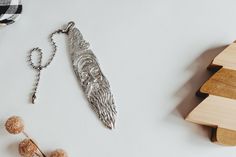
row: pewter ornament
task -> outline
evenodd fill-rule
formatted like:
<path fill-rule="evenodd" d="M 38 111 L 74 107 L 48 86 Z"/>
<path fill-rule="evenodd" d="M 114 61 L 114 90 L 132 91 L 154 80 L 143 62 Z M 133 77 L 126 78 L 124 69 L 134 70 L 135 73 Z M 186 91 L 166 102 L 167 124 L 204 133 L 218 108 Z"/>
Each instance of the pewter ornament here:
<path fill-rule="evenodd" d="M 112 95 L 108 81 L 102 72 L 97 59 L 91 49 L 89 49 L 89 44 L 84 40 L 82 35 L 77 28 L 71 28 L 68 33 L 69 37 L 69 47 L 74 71 L 81 85 L 86 97 L 92 108 L 98 116 L 105 126 L 111 129 L 115 127 L 115 118 L 117 113 L 114 101 L 113 95 Z"/>

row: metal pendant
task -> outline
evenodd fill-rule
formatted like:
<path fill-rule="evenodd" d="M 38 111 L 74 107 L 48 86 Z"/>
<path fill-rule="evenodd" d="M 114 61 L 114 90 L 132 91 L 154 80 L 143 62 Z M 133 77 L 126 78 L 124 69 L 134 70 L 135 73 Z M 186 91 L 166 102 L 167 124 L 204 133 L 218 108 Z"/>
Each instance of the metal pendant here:
<path fill-rule="evenodd" d="M 82 35 L 80 31 L 76 28 L 72 26 L 68 29 L 69 43 L 69 48 L 71 56 L 74 71 L 81 85 L 85 95 L 92 108 L 98 116 L 105 126 L 111 129 L 115 127 L 115 118 L 117 113 L 116 108 L 114 103 L 114 99 L 110 89 L 110 86 L 108 81 L 102 72 L 96 57 L 92 51 L 89 47 L 89 43 L 84 40 Z"/>
<path fill-rule="evenodd" d="M 34 48 L 30 51 L 29 58 L 29 62 L 31 67 L 37 72 L 35 86 L 34 84 L 33 92 L 31 97 L 32 99 L 32 103 L 35 103 L 36 95 L 41 74 L 41 71 L 49 66 L 54 58 L 57 50 L 57 46 L 53 38 L 57 34 L 63 33 L 68 34 L 69 38 L 69 46 L 73 67 L 75 73 L 90 104 L 92 108 L 98 116 L 105 126 L 111 129 L 115 127 L 116 108 L 115 108 L 113 96 L 111 92 L 109 84 L 106 78 L 102 72 L 95 56 L 93 52 L 89 48 L 89 44 L 84 40 L 82 35 L 78 29 L 74 27 L 74 22 L 69 22 L 66 28 L 57 30 L 50 34 L 49 38 L 51 44 L 53 48 L 52 53 L 48 60 L 45 64 L 42 64 L 42 57 L 43 53 L 41 48 Z M 37 64 L 33 63 L 32 58 L 33 52 L 37 53 L 39 58 Z"/>

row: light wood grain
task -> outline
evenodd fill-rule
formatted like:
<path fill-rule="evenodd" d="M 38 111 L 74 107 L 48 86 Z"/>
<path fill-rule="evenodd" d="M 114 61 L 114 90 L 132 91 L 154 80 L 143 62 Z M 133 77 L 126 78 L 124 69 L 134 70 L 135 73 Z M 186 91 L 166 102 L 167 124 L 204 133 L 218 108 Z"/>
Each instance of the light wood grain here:
<path fill-rule="evenodd" d="M 213 61 L 212 64 L 223 66 L 225 68 L 229 69 L 236 70 L 236 43 L 233 43 L 231 44 L 217 56 L 216 57 Z"/>
<path fill-rule="evenodd" d="M 195 123 L 212 127 L 213 129 L 212 141 L 221 145 L 234 146 L 236 145 L 236 100 L 222 97 L 219 96 L 209 95 L 206 99 L 195 108 L 186 118 L 186 120 Z"/>
<path fill-rule="evenodd" d="M 236 130 L 236 100 L 217 96 L 211 95 L 209 95 L 206 99 L 199 104 L 186 118 L 186 120 L 199 124 L 214 127 L 219 127 L 228 129 L 232 130 Z"/>
<path fill-rule="evenodd" d="M 225 49 L 217 56 L 215 58 L 212 62 L 208 69 L 215 72 L 211 78 L 207 81 L 203 85 L 198 92 L 199 96 L 203 96 L 207 98 L 201 102 L 186 118 L 186 120 L 199 124 L 209 126 L 213 128 L 212 141 L 223 145 L 234 146 L 236 145 L 236 43 L 234 42 Z"/>

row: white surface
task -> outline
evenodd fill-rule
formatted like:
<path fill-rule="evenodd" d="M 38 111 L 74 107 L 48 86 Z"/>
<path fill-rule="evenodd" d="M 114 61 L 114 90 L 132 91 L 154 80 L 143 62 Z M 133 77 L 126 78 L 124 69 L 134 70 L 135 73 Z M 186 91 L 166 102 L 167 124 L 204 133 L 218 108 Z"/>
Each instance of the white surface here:
<path fill-rule="evenodd" d="M 24 0 L 24 13 L 18 22 L 10 26 L 0 29 L 0 69 L 1 75 L 0 80 L 1 84 L 0 93 L 0 117 L 1 125 L 9 115 L 18 115 L 23 117 L 26 124 L 27 132 L 38 141 L 40 147 L 47 152 L 59 148 L 64 148 L 68 153 L 70 157 L 145 157 L 154 157 L 161 156 L 174 157 L 178 156 L 189 157 L 220 157 L 224 156 L 235 157 L 236 152 L 234 147 L 224 147 L 213 144 L 209 140 L 210 130 L 198 125 L 192 124 L 183 120 L 182 115 L 186 114 L 198 101 L 194 94 L 199 87 L 208 77 L 205 69 L 218 50 L 207 50 L 228 44 L 236 39 L 236 22 L 235 18 L 236 12 L 236 1 L 232 0 L 223 1 L 207 0 L 190 1 L 186 0 L 144 0 L 121 0 L 117 1 L 105 0 L 101 1 L 83 0 L 68 0 L 64 1 L 52 0 Z M 116 130 L 112 131 L 105 129 L 90 109 L 83 96 L 72 70 L 66 46 L 66 37 L 62 35 L 57 37 L 57 42 L 59 46 L 59 50 L 51 65 L 43 71 L 38 94 L 37 104 L 31 106 L 28 101 L 35 74 L 26 63 L 27 52 L 35 46 L 39 46 L 45 50 L 44 61 L 48 58 L 50 48 L 47 39 L 48 34 L 69 21 L 74 20 L 92 47 L 99 60 L 104 72 L 110 81 L 117 105 L 118 113 Z M 18 156 L 16 143 L 23 137 L 7 134 L 2 125 L 0 129 L 0 155 L 6 157 Z"/>

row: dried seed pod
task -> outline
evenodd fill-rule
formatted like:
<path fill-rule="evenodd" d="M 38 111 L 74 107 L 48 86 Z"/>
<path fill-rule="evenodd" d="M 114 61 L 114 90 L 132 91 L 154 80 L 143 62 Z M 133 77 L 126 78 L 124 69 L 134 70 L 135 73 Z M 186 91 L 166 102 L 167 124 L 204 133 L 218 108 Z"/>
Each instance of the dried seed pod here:
<path fill-rule="evenodd" d="M 67 153 L 63 150 L 62 149 L 58 149 L 54 151 L 50 154 L 50 157 L 68 157 Z"/>
<path fill-rule="evenodd" d="M 34 142 L 32 142 L 32 140 L 28 138 L 26 139 L 21 142 L 20 143 L 18 147 L 19 153 L 21 156 L 26 157 L 32 157 L 37 153 L 38 149 Z"/>
<path fill-rule="evenodd" d="M 17 134 L 21 133 L 24 129 L 24 125 L 23 121 L 20 117 L 16 116 L 13 116 L 9 118 L 8 119 L 5 124 L 5 127 L 8 132 L 12 134 Z"/>

